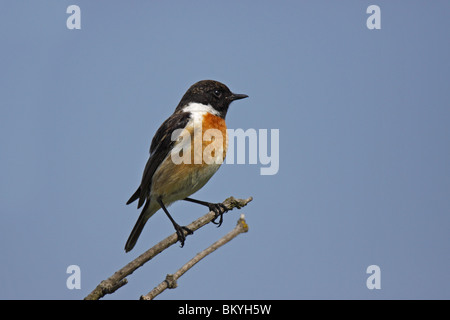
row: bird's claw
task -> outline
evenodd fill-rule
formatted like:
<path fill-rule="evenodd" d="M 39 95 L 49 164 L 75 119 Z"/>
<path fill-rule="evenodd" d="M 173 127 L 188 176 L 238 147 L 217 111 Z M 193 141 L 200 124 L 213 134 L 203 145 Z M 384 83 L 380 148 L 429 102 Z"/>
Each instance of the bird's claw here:
<path fill-rule="evenodd" d="M 185 226 L 181 226 L 177 225 L 175 226 L 177 237 L 177 241 L 181 241 L 180 242 L 182 248 L 186 239 L 186 234 L 185 236 L 184 231 L 186 231 L 187 235 L 193 234 L 193 231 Z"/>
<path fill-rule="evenodd" d="M 211 203 L 209 206 L 209 210 L 214 212 L 215 214 L 215 216 L 211 223 L 213 223 L 217 225 L 217 227 L 220 227 L 223 222 L 223 214 L 228 211 L 227 207 L 224 204 L 220 203 Z M 216 222 L 217 218 L 219 218 L 219 222 Z"/>

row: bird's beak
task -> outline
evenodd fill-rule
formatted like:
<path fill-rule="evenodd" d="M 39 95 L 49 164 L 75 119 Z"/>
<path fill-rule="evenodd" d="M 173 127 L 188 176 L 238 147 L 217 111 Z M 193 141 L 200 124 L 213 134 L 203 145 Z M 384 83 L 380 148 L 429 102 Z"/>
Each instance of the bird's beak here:
<path fill-rule="evenodd" d="M 232 101 L 246 98 L 249 96 L 245 94 L 235 94 L 233 92 L 231 96 L 229 96 L 229 100 Z"/>

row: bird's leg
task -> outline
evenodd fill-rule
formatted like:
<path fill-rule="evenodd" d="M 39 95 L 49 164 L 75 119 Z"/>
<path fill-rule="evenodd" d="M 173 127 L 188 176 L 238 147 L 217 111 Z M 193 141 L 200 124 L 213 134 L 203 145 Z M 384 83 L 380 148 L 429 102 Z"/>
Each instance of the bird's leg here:
<path fill-rule="evenodd" d="M 228 211 L 227 207 L 224 204 L 220 203 L 211 203 L 194 199 L 190 198 L 186 198 L 183 200 L 206 206 L 210 209 L 209 210 L 214 212 L 215 216 L 212 222 L 220 227 L 223 221 L 223 214 Z M 219 218 L 219 222 L 214 221 L 218 218 Z"/>
<path fill-rule="evenodd" d="M 161 198 L 157 198 L 157 201 L 172 223 L 176 231 L 177 237 L 177 241 L 180 241 L 182 248 L 184 244 L 186 237 L 184 233 L 185 230 L 188 234 L 193 234 L 193 231 L 188 228 L 185 226 L 181 226 L 177 224 L 168 211 L 164 205 Z"/>

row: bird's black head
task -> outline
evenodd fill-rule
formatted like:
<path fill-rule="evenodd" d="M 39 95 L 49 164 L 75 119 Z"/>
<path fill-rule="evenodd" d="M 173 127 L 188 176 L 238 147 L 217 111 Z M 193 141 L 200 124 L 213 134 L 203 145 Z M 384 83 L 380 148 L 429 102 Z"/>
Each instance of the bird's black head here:
<path fill-rule="evenodd" d="M 176 111 L 180 111 L 190 103 L 200 103 L 205 105 L 209 105 L 218 112 L 221 117 L 224 118 L 232 101 L 249 97 L 244 94 L 233 94 L 228 87 L 222 83 L 212 80 L 203 80 L 196 83 L 189 88 L 182 98 L 176 110 Z"/>

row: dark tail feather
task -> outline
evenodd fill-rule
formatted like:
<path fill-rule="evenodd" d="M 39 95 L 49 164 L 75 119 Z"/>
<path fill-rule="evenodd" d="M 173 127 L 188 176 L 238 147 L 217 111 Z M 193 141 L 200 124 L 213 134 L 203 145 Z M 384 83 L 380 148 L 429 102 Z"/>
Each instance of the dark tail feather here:
<path fill-rule="evenodd" d="M 140 196 L 141 188 L 139 187 L 136 191 L 130 198 L 127 202 L 126 204 L 128 205 L 129 204 L 133 202 L 139 198 Z"/>
<path fill-rule="evenodd" d="M 148 205 L 149 202 L 147 202 L 142 211 L 126 243 L 125 247 L 125 251 L 127 252 L 131 251 L 134 247 L 149 217 L 146 214 L 147 209 Z"/>

